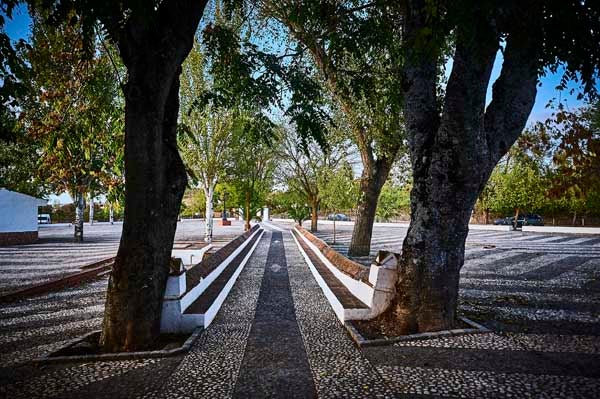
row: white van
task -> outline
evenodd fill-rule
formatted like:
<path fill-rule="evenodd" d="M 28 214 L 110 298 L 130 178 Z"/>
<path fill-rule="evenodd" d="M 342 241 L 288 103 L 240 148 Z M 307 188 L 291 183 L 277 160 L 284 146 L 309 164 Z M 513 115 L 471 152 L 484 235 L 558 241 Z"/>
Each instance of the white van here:
<path fill-rule="evenodd" d="M 38 224 L 51 224 L 51 219 L 49 214 L 38 214 Z"/>

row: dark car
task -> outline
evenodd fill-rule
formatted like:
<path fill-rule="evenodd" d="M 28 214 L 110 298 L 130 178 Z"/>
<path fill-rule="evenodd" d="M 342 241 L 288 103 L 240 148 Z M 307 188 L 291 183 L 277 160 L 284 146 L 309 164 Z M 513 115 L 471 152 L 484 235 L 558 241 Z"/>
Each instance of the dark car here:
<path fill-rule="evenodd" d="M 544 226 L 543 218 L 539 215 L 535 214 L 528 214 L 526 215 L 519 215 L 516 227 L 520 228 L 525 225 L 538 226 Z M 510 217 L 507 217 L 495 220 L 494 223 L 496 225 L 514 225 L 514 216 Z"/>
<path fill-rule="evenodd" d="M 494 221 L 494 225 L 510 225 L 512 224 L 512 220 L 514 217 L 513 218 L 509 217 L 504 217 L 506 218 L 501 218 L 497 219 Z"/>
<path fill-rule="evenodd" d="M 535 214 L 529 214 L 525 215 L 523 224 L 525 225 L 538 226 L 543 226 L 544 224 L 543 218 L 539 215 Z"/>
<path fill-rule="evenodd" d="M 344 221 L 351 221 L 350 217 L 344 214 L 339 213 L 337 214 L 332 214 L 328 215 L 327 220 Z"/>

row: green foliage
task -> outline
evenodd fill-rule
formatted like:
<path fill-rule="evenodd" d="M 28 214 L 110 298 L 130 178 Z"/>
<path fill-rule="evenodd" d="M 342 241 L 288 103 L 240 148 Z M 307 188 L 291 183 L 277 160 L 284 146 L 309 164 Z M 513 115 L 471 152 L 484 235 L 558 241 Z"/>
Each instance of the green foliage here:
<path fill-rule="evenodd" d="M 281 213 L 286 213 L 295 221 L 300 224 L 310 216 L 310 209 L 307 204 L 305 194 L 294 190 L 288 190 L 284 192 L 279 191 L 271 194 L 268 203 L 274 214 Z"/>
<path fill-rule="evenodd" d="M 599 111 L 598 103 L 592 103 L 573 111 L 568 111 L 561 107 L 546 121 L 536 123 L 525 131 L 509 152 L 504 162 L 497 166 L 479 198 L 478 208 L 506 214 L 512 213 L 517 207 L 533 212 L 541 212 L 553 215 L 562 213 L 583 214 L 600 214 L 598 203 L 598 195 L 600 189 L 600 126 L 597 122 Z"/>
<path fill-rule="evenodd" d="M 27 136 L 26 131 L 17 122 L 12 114 L 6 108 L 0 111 L 0 117 L 3 120 L 2 125 L 9 129 L 8 137 L 6 142 L 0 141 L 0 187 L 30 195 L 37 197 L 43 197 L 49 194 L 49 186 L 38 176 L 37 171 L 38 154 L 39 148 L 37 144 Z"/>
<path fill-rule="evenodd" d="M 402 40 L 399 9 L 394 5 L 375 2 L 365 3 L 348 1 L 336 2 L 290 1 L 261 1 L 263 13 L 286 26 L 299 48 L 310 52 L 312 62 L 330 96 L 334 99 L 333 107 L 339 107 L 352 130 L 354 139 L 363 155 L 363 159 L 389 158 L 393 159 L 401 146 L 404 135 L 403 122 L 401 118 L 402 95 L 401 84 L 402 55 L 401 50 Z"/>
<path fill-rule="evenodd" d="M 487 207 L 494 212 L 506 214 L 510 214 L 519 209 L 522 214 L 523 211 L 534 212 L 538 212 L 544 207 L 545 201 L 545 187 L 543 178 L 534 164 L 519 162 L 511 165 L 508 170 L 503 171 L 496 168 L 490 179 L 488 189 L 493 190 L 493 194 L 487 191 Z"/>
<path fill-rule="evenodd" d="M 200 184 L 206 191 L 213 187 L 224 177 L 232 154 L 230 148 L 236 129 L 240 123 L 237 110 L 220 107 L 212 102 L 204 104 L 198 103 L 198 99 L 206 92 L 211 83 L 205 77 L 206 68 L 205 57 L 199 44 L 196 42 L 188 57 L 182 66 L 180 97 L 181 121 L 178 142 L 179 148 L 191 181 L 196 184 Z"/>
<path fill-rule="evenodd" d="M 200 215 L 204 216 L 204 212 L 206 211 L 206 201 L 204 191 L 200 189 L 188 189 L 184 195 L 182 206 L 180 213 L 182 217 L 190 218 L 195 216 Z"/>
<path fill-rule="evenodd" d="M 106 192 L 112 201 L 118 201 L 122 196 L 123 157 L 124 141 L 123 105 L 113 63 L 109 59 L 109 49 L 99 43 L 93 57 L 89 57 L 84 46 L 82 26 L 76 23 L 64 23 L 58 26 L 49 26 L 42 15 L 34 14 L 31 41 L 32 46 L 21 49 L 21 54 L 30 66 L 27 84 L 27 95 L 21 99 L 21 109 L 20 121 L 27 134 L 29 142 L 35 142 L 38 148 L 37 174 L 57 192 L 70 192 L 73 196 L 77 192 Z"/>
<path fill-rule="evenodd" d="M 410 210 L 410 186 L 397 186 L 388 181 L 383 187 L 379 199 L 376 211 L 376 215 L 380 221 L 386 222 L 399 215 L 402 213 L 408 213 Z"/>
<path fill-rule="evenodd" d="M 344 135 L 332 129 L 334 133 L 329 135 L 327 152 L 323 150 L 319 145 L 313 142 L 303 145 L 301 136 L 295 129 L 287 128 L 282 131 L 284 136 L 277 154 L 279 159 L 279 166 L 275 172 L 276 178 L 279 183 L 287 187 L 288 192 L 301 197 L 298 203 L 307 204 L 311 207 L 319 207 L 321 199 L 318 181 L 326 171 L 337 169 L 348 157 L 350 145 Z"/>
<path fill-rule="evenodd" d="M 353 178 L 351 166 L 346 163 L 339 168 L 333 170 L 329 169 L 324 171 L 321 175 L 318 182 L 321 195 L 321 203 L 324 208 L 335 213 L 342 210 L 350 209 L 356 205 L 358 194 L 358 186 Z"/>
<path fill-rule="evenodd" d="M 273 133 L 265 136 L 261 133 L 268 129 L 272 129 L 272 123 L 266 118 L 257 119 L 248 115 L 242 115 L 241 124 L 242 128 L 237 130 L 231 147 L 232 153 L 232 161 L 228 171 L 227 186 L 232 200 L 231 205 L 236 204 L 245 211 L 246 215 L 252 217 L 265 204 L 267 196 L 271 189 L 273 182 L 273 173 L 276 166 L 275 150 L 278 144 L 274 140 L 279 138 Z"/>
<path fill-rule="evenodd" d="M 298 56 L 283 55 L 269 51 L 268 46 L 260 43 L 261 30 L 269 30 L 253 25 L 261 21 L 253 4 L 238 4 L 239 7 L 225 7 L 229 19 L 222 18 L 220 12 L 221 2 L 217 1 L 216 17 L 206 25 L 202 32 L 208 60 L 208 71 L 212 78 L 213 86 L 197 99 L 199 104 L 213 103 L 223 107 L 240 107 L 246 110 L 255 110 L 253 117 L 259 120 L 262 116 L 259 110 L 266 110 L 275 106 L 284 110 L 284 115 L 296 126 L 305 145 L 311 137 L 324 147 L 327 128 L 330 119 L 327 109 L 327 103 L 321 92 L 320 82 L 315 80 L 311 69 L 306 63 L 300 51 L 294 54 Z M 283 93 L 289 94 L 292 101 L 286 101 Z M 269 131 L 262 131 L 263 139 Z M 272 35 L 269 41 L 274 40 Z"/>

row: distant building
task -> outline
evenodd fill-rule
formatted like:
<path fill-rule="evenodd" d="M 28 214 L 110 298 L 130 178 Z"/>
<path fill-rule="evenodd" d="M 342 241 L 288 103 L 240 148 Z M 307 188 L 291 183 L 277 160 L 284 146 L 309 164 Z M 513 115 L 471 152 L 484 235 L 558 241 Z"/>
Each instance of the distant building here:
<path fill-rule="evenodd" d="M 47 201 L 23 194 L 5 189 L 0 189 L 0 245 L 6 245 L 23 244 L 35 242 L 38 238 L 38 207 L 47 205 Z"/>

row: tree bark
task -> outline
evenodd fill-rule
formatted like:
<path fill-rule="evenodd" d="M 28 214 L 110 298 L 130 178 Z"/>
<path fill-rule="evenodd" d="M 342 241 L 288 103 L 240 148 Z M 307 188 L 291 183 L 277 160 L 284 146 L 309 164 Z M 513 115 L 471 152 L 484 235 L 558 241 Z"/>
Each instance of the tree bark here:
<path fill-rule="evenodd" d="M 528 24 L 528 34 L 511 34 L 507 36 L 502 71 L 494 85 L 492 102 L 485 108 L 486 91 L 500 38 L 495 29 L 497 25 L 489 13 L 475 7 L 470 9 L 473 26 L 456 28 L 456 46 L 452 71 L 447 84 L 443 110 L 439 113 L 436 89 L 437 60 L 439 56 L 416 46 L 407 57 L 404 113 L 406 120 L 413 173 L 413 188 L 411 192 L 411 222 L 403 245 L 398 274 L 397 292 L 390 306 L 376 321 L 387 334 L 402 334 L 449 329 L 454 326 L 457 306 L 459 274 L 464 261 L 464 250 L 470 216 L 478 196 L 500 158 L 516 140 L 524 127 L 535 100 L 537 77 L 537 51 L 539 47 L 535 19 Z M 404 23 L 407 40 L 428 40 L 421 36 L 427 24 L 425 1 L 416 0 L 410 2 Z"/>
<path fill-rule="evenodd" d="M 74 242 L 84 242 L 84 219 L 85 199 L 84 194 L 78 191 L 76 194 L 76 202 L 75 200 L 76 207 L 74 229 Z"/>
<path fill-rule="evenodd" d="M 194 0 L 181 1 L 165 0 L 157 8 L 131 15 L 121 33 L 116 39 L 124 63 L 128 70 L 128 81 L 124 88 L 125 100 L 125 214 L 121 241 L 108 285 L 101 341 L 104 350 L 113 352 L 142 350 L 151 347 L 160 334 L 160 321 L 164 291 L 166 283 L 179 210 L 187 180 L 185 169 L 177 149 L 176 138 L 179 103 L 179 78 L 182 63 L 192 47 L 195 33 L 206 2 Z"/>
<path fill-rule="evenodd" d="M 318 228 L 318 201 L 313 199 L 312 201 L 311 199 L 311 230 L 312 232 L 316 232 Z"/>
<path fill-rule="evenodd" d="M 114 223 L 114 208 L 112 203 L 109 203 L 109 221 L 112 226 Z"/>
<path fill-rule="evenodd" d="M 245 231 L 246 231 L 250 230 L 251 226 L 250 227 L 251 213 L 250 209 L 251 201 L 251 193 L 250 191 L 246 191 L 245 196 L 245 228 L 244 226 Z"/>
<path fill-rule="evenodd" d="M 93 225 L 94 221 L 94 202 L 91 192 L 89 196 L 90 197 L 89 206 L 90 206 L 89 213 L 89 221 L 90 225 Z"/>
<path fill-rule="evenodd" d="M 393 161 L 393 156 L 391 159 L 385 158 L 376 161 L 372 167 L 369 163 L 363 163 L 364 167 L 360 183 L 360 197 L 357 206 L 357 214 L 349 250 L 349 255 L 354 256 L 368 256 L 370 252 L 371 240 L 379 196 L 391 169 Z"/>
<path fill-rule="evenodd" d="M 205 187 L 204 189 L 206 201 L 205 207 L 206 207 L 205 217 L 206 221 L 205 236 L 204 241 L 208 243 L 212 242 L 214 222 L 213 217 L 214 212 L 213 211 L 213 207 L 214 185 L 207 188 Z"/>

